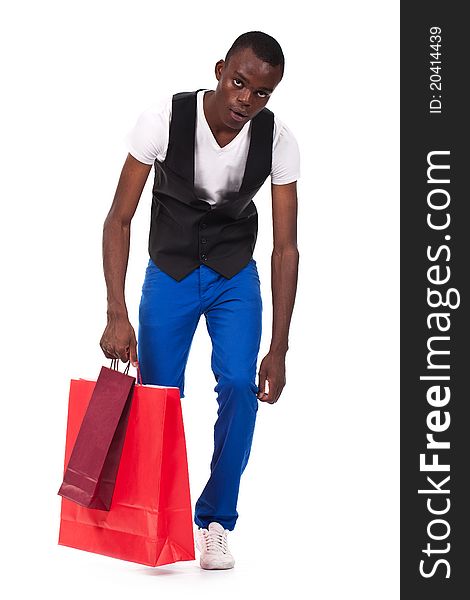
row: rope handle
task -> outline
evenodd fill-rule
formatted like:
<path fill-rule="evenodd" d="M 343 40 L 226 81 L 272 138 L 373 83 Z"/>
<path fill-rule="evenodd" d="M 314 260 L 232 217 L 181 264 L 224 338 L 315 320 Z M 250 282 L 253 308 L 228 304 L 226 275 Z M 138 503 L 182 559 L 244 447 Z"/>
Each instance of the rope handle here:
<path fill-rule="evenodd" d="M 110 368 L 114 370 L 118 370 L 119 372 L 119 363 L 120 359 L 116 358 L 112 358 L 111 360 L 111 364 Z M 136 384 L 139 385 L 143 385 L 139 363 L 137 363 L 137 375 Z M 128 374 L 131 362 L 130 359 L 124 370 L 124 374 Z"/>

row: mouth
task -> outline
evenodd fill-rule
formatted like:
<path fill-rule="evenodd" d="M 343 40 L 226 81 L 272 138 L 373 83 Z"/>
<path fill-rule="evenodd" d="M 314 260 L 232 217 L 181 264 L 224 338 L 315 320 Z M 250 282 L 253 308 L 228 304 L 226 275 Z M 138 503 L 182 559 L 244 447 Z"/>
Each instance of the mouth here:
<path fill-rule="evenodd" d="M 248 114 L 229 108 L 231 116 L 235 121 L 240 122 L 245 120 L 248 118 Z"/>

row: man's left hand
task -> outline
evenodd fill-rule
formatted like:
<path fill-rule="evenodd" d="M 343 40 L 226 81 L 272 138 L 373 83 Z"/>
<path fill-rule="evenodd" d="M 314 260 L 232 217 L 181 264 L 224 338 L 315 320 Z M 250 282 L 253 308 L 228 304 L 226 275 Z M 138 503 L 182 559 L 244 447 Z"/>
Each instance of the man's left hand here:
<path fill-rule="evenodd" d="M 285 370 L 285 353 L 281 352 L 277 353 L 270 351 L 263 359 L 260 365 L 257 397 L 260 401 L 274 404 L 279 398 L 286 383 Z M 268 393 L 265 392 L 266 386 L 266 381 L 268 381 Z"/>

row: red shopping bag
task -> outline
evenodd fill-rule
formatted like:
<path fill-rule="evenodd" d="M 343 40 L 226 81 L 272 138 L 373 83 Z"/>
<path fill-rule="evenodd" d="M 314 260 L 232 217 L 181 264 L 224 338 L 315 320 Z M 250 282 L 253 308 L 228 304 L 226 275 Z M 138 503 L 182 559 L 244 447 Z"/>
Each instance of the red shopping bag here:
<path fill-rule="evenodd" d="M 109 510 L 111 503 L 120 459 L 124 442 L 135 381 L 135 377 L 128 376 L 129 362 L 124 373 L 118 372 L 118 359 L 112 359 L 112 368 L 102 367 L 77 435 L 58 494 L 88 508 Z"/>
<path fill-rule="evenodd" d="M 113 497 L 109 511 L 88 508 L 62 497 L 59 538 L 58 544 L 150 566 L 156 566 L 195 559 L 192 515 L 186 447 L 179 389 L 175 387 L 143 385 L 138 381 L 134 386 L 126 433 L 116 478 Z M 82 422 L 97 382 L 81 379 L 71 381 L 64 467 L 65 471 Z"/>

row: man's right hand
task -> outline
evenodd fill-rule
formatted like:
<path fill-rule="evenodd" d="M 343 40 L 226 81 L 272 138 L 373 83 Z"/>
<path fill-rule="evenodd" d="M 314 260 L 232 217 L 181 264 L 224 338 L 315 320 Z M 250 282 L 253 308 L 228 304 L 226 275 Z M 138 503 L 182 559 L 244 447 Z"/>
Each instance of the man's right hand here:
<path fill-rule="evenodd" d="M 100 346 L 107 358 L 117 358 L 127 363 L 130 360 L 133 366 L 137 367 L 138 360 L 137 353 L 137 344 L 135 332 L 129 320 L 126 316 L 108 316 L 108 322 L 100 341 Z"/>

